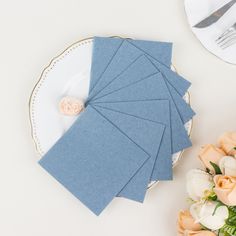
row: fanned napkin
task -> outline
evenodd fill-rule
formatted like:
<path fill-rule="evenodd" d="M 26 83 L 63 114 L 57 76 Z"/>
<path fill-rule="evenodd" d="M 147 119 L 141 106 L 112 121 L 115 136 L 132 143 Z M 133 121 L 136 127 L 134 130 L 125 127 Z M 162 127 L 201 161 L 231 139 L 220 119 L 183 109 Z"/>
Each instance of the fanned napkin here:
<path fill-rule="evenodd" d="M 124 187 L 119 194 L 119 196 L 123 196 L 130 199 L 142 202 L 144 198 L 146 191 L 147 186 L 150 180 L 151 175 L 155 161 L 159 151 L 160 145 L 165 127 L 163 124 L 142 119 L 112 110 L 105 109 L 101 107 L 96 107 L 95 109 L 107 118 L 119 130 L 124 133 L 140 147 L 148 153 L 150 157 L 139 170 L 130 180 Z M 139 132 L 141 128 L 142 132 Z"/>
<path fill-rule="evenodd" d="M 152 172 L 150 172 L 150 180 L 154 181 L 157 180 L 172 180 L 172 169 L 171 146 L 171 132 L 170 117 L 170 113 L 169 100 L 147 100 L 145 101 L 118 102 L 112 103 L 96 104 L 95 107 L 100 106 L 104 108 L 130 115 L 136 117 L 142 118 L 142 119 L 155 122 L 160 123 L 165 125 L 165 129 L 159 151 L 154 161 L 153 166 Z M 161 113 L 158 111 L 162 111 Z"/>
<path fill-rule="evenodd" d="M 89 95 L 85 105 L 85 110 L 67 132 L 57 142 L 39 162 L 41 166 L 45 169 L 91 210 L 98 216 L 114 197 L 123 197 L 143 203 L 148 185 L 151 181 L 172 180 L 172 154 L 191 146 L 184 124 L 194 116 L 194 112 L 184 100 L 183 97 L 190 85 L 188 81 L 171 70 L 172 43 L 128 39 L 95 37 L 93 44 L 93 54 L 91 72 Z"/>
<path fill-rule="evenodd" d="M 118 38 L 105 38 L 95 37 L 94 41 L 93 64 L 98 64 L 94 70 L 92 66 L 91 73 L 92 73 L 91 80 L 89 100 L 99 92 L 104 86 L 107 82 L 118 75 L 124 70 L 136 59 L 141 55 L 145 54 L 151 61 L 158 71 L 162 72 L 167 80 L 181 95 L 185 94 L 191 83 L 189 82 L 174 72 L 170 70 L 170 62 L 166 58 L 171 58 L 170 53 L 170 49 L 166 50 L 167 45 L 165 45 L 169 43 L 150 42 L 146 41 L 133 40 L 129 40 Z M 100 59 L 96 57 L 97 51 L 103 52 L 102 57 L 100 54 Z M 160 60 L 161 56 L 158 57 L 158 55 L 164 55 L 165 60 Z M 104 68 L 103 59 L 106 56 L 106 64 Z M 108 60 L 106 54 L 109 54 L 110 58 Z M 158 49 L 152 47 L 156 44 Z M 107 47 L 103 46 L 107 43 Z M 112 42 L 112 45 L 109 43 Z M 149 44 L 149 47 L 146 46 Z"/>
<path fill-rule="evenodd" d="M 168 99 L 170 102 L 171 124 L 172 138 L 172 153 L 174 153 L 184 149 L 191 145 L 189 138 L 181 120 L 180 116 L 178 112 L 175 104 L 167 88 L 161 73 L 157 73 L 149 77 L 138 82 L 114 92 L 95 101 L 96 102 L 90 101 L 92 105 L 93 103 L 97 104 L 109 102 L 132 101 L 160 99 Z"/>

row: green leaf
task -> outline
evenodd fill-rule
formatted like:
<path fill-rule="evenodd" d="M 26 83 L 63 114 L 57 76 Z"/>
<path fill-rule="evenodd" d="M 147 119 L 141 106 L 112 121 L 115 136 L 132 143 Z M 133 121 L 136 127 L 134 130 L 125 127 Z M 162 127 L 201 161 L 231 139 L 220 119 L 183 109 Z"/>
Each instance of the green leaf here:
<path fill-rule="evenodd" d="M 229 216 L 227 220 L 226 219 L 225 224 L 220 230 L 220 232 L 223 233 L 223 236 L 236 236 L 236 208 L 235 206 L 232 206 L 228 207 L 229 212 Z"/>
<path fill-rule="evenodd" d="M 236 226 L 236 208 L 235 206 L 231 206 L 229 207 L 228 208 L 229 212 L 229 216 L 227 220 L 226 219 L 226 223 L 227 225 Z"/>
<path fill-rule="evenodd" d="M 216 175 L 221 174 L 222 174 L 222 173 L 218 165 L 210 161 L 210 163 L 214 169 L 216 174 Z"/>
<path fill-rule="evenodd" d="M 233 226 L 225 224 L 221 229 L 221 232 L 225 234 L 224 235 L 228 236 L 228 235 L 232 236 L 236 236 L 236 226 Z"/>
<path fill-rule="evenodd" d="M 232 212 L 236 215 L 236 206 L 228 206 L 229 211 Z"/>
<path fill-rule="evenodd" d="M 230 225 L 236 226 L 236 214 L 235 216 L 229 217 L 226 221 L 227 224 Z"/>
<path fill-rule="evenodd" d="M 232 148 L 235 150 L 236 150 L 236 147 Z"/>

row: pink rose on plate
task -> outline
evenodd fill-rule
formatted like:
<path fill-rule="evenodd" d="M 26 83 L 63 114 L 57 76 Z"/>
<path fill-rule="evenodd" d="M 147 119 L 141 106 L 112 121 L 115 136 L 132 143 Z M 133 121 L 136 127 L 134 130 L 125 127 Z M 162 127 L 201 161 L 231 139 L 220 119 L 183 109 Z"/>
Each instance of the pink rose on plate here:
<path fill-rule="evenodd" d="M 84 102 L 74 97 L 70 97 L 66 96 L 68 97 L 63 97 L 59 103 L 59 109 L 61 113 L 68 116 L 72 116 L 79 115 L 82 110 L 83 112 L 84 106 Z"/>

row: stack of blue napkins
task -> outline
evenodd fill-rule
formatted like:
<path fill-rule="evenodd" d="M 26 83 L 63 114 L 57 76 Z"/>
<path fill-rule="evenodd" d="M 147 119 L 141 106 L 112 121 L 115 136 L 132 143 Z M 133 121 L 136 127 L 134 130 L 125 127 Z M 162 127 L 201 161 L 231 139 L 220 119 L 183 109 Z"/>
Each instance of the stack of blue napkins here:
<path fill-rule="evenodd" d="M 123 197 L 143 203 L 148 184 L 152 181 L 172 179 L 172 155 L 192 145 L 183 125 L 193 117 L 194 112 L 182 98 L 191 84 L 170 69 L 171 64 L 172 44 L 169 43 L 127 39 L 95 37 L 93 44 L 93 53 L 89 94 L 86 104 L 86 108 L 69 130 L 65 133 L 40 161 L 40 165 L 44 168 L 92 211 L 98 216 L 114 197 Z"/>

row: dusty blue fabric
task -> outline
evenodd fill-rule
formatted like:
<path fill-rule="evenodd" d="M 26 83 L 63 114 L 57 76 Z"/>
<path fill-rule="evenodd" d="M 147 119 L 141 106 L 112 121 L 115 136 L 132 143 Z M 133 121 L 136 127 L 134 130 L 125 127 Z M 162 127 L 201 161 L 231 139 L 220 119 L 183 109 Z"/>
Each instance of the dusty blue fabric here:
<path fill-rule="evenodd" d="M 160 58 L 165 57 L 166 52 L 163 52 L 162 56 L 158 57 L 156 57 L 156 55 L 149 50 L 148 52 L 143 48 L 141 44 L 136 44 L 138 43 L 134 40 L 127 40 L 134 46 L 135 46 L 147 56 L 152 62 L 155 65 L 159 72 L 161 72 L 165 79 L 175 88 L 178 93 L 182 96 L 186 93 L 191 84 L 191 83 L 181 76 L 176 73 L 169 68 L 171 67 L 161 62 Z"/>
<path fill-rule="evenodd" d="M 134 81 L 139 79 L 143 76 L 159 71 L 155 65 L 151 60 L 153 59 L 148 56 L 134 46 L 128 41 L 117 39 L 98 38 L 98 41 L 113 42 L 113 40 L 116 42 L 122 42 L 109 64 L 105 69 L 96 84 L 96 85 L 90 93 L 88 98 L 87 103 L 92 102 L 105 95 L 121 87 L 124 87 Z M 188 104 L 183 100 L 181 96 L 176 90 L 170 83 L 168 79 L 165 79 L 165 83 L 168 84 L 167 88 L 168 88 L 172 97 L 175 102 L 176 107 L 180 115 L 181 119 L 184 124 L 191 119 L 195 114 Z M 94 53 L 93 65 L 97 67 L 103 67 L 103 56 L 100 61 Z M 91 74 L 91 84 L 94 78 L 92 77 L 98 78 L 97 74 L 94 75 L 92 69 Z M 177 83 L 178 85 L 178 80 L 171 79 Z M 94 41 L 95 46 L 96 44 L 96 37 Z M 104 53 L 106 56 L 106 49 Z M 107 50 L 110 52 L 109 47 Z M 146 41 L 140 41 L 141 43 Z M 174 73 L 174 75 L 178 75 Z"/>
<path fill-rule="evenodd" d="M 185 101 L 182 97 L 180 97 L 176 90 L 167 82 L 165 81 L 170 94 L 175 105 L 179 115 L 181 119 L 183 124 L 184 124 L 190 120 L 191 120 L 195 113 L 192 109 Z"/>
<path fill-rule="evenodd" d="M 122 41 L 118 39 L 119 40 L 103 40 L 103 38 L 97 38 L 95 37 L 94 39 L 92 55 L 92 64 L 91 71 L 90 86 L 89 90 L 90 92 L 97 83 L 101 76 L 104 72 L 106 68 L 107 66 L 108 68 L 110 61 L 111 63 L 112 58 L 115 53 L 119 48 L 121 45 Z M 96 62 L 100 61 L 99 62 L 99 63 Z"/>
<path fill-rule="evenodd" d="M 191 146 L 191 142 L 184 127 L 175 105 L 171 96 L 161 73 L 156 74 L 142 80 L 132 84 L 124 88 L 118 90 L 103 97 L 98 99 L 91 103 L 91 104 L 111 102 L 136 101 L 144 100 L 161 99 L 168 99 L 170 102 L 171 124 L 172 148 L 172 153 L 178 152 L 186 148 Z"/>
<path fill-rule="evenodd" d="M 109 78 L 109 81 L 105 87 L 100 91 L 98 95 L 89 102 L 94 102 L 107 95 L 110 94 L 115 91 L 125 87 L 145 78 L 158 72 L 151 62 L 149 60 L 145 55 L 142 55 L 135 60 L 125 71 L 118 76 L 112 79 Z M 183 99 L 169 83 L 168 81 L 164 80 L 176 107 L 181 119 L 183 123 L 184 124 L 192 118 L 195 113 L 193 111 L 189 106 Z"/>
<path fill-rule="evenodd" d="M 93 212 L 98 215 L 112 200 L 151 156 L 141 148 L 92 107 L 88 106 L 85 111 L 76 121 L 72 126 L 44 156 L 38 163 L 45 169 Z"/>
<path fill-rule="evenodd" d="M 153 41 L 141 40 L 135 40 L 129 39 L 128 41 L 130 42 L 141 50 L 147 55 L 149 55 L 156 59 L 162 64 L 170 68 L 171 64 L 172 54 L 172 43 L 168 42 Z"/>
<path fill-rule="evenodd" d="M 91 72 L 92 76 L 90 84 L 90 93 L 100 78 L 102 74 L 111 61 L 113 57 L 121 45 L 123 41 L 123 39 L 115 37 L 115 38 L 98 37 L 94 37 L 93 49 L 92 64 Z M 158 59 L 162 63 L 169 67 L 171 63 L 172 49 L 172 43 L 162 42 L 151 41 L 139 40 L 134 40 L 135 45 L 140 47 L 144 49 L 148 53 Z M 97 64 L 97 58 L 100 61 Z"/>
<path fill-rule="evenodd" d="M 103 103 L 96 105 L 111 110 L 118 111 L 122 113 L 127 114 L 144 119 L 144 120 L 148 120 L 164 124 L 166 127 L 163 136 L 160 148 L 154 164 L 152 172 L 150 175 L 150 181 L 163 180 L 172 180 L 172 165 L 171 142 L 170 118 L 169 100 L 151 100 L 149 101 L 120 102 L 108 103 Z M 138 131 L 142 133 L 142 129 Z"/>
<path fill-rule="evenodd" d="M 117 76 L 115 77 L 110 77 L 108 78 L 109 80 L 104 87 L 99 93 L 96 97 L 95 97 L 90 101 L 94 101 L 116 90 L 120 89 L 129 85 L 145 78 L 158 72 L 155 67 L 148 59 L 145 55 L 141 55 L 132 62 L 128 68 Z"/>
<path fill-rule="evenodd" d="M 112 110 L 100 107 L 95 107 L 99 112 L 111 122 L 120 130 L 125 134 L 133 141 L 147 152 L 151 156 L 134 176 L 124 187 L 118 196 L 120 196 L 137 201 L 143 202 L 147 188 L 152 172 L 153 168 L 160 146 L 162 139 L 165 126 L 164 124 L 159 123 L 132 116 Z"/>
<path fill-rule="evenodd" d="M 158 42 L 138 40 L 128 40 L 117 38 L 95 37 L 94 42 L 93 63 L 92 67 L 91 80 L 90 99 L 96 95 L 102 88 L 106 81 L 104 81 L 104 76 L 115 76 L 125 69 L 135 59 L 142 54 L 147 55 L 157 69 L 157 70 L 162 72 L 165 77 L 178 92 L 182 96 L 184 95 L 191 83 L 174 72 L 170 70 L 169 66 L 171 62 L 171 44 L 167 43 L 162 43 Z M 111 75 L 108 69 L 112 64 L 116 64 L 116 68 L 111 70 L 113 70 Z M 103 54 L 97 54 L 96 51 L 103 51 Z M 96 65 L 96 68 L 101 68 L 99 69 L 93 70 L 93 65 Z M 109 65 L 107 64 L 109 55 L 110 56 Z M 116 60 L 113 62 L 114 58 Z M 101 81 L 101 76 L 103 78 Z"/>

